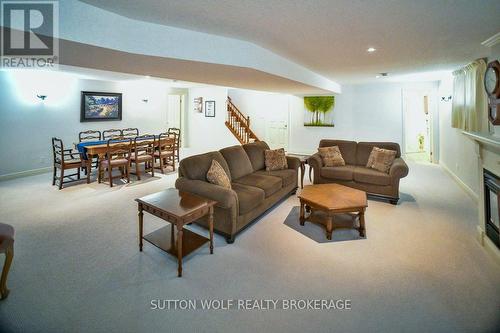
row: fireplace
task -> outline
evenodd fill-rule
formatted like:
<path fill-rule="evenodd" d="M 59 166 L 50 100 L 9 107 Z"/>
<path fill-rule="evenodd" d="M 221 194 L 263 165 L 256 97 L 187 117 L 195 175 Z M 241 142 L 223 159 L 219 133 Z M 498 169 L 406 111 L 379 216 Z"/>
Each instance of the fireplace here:
<path fill-rule="evenodd" d="M 500 226 L 500 213 L 499 209 L 500 203 L 500 179 L 492 173 L 485 169 L 484 170 L 484 174 L 485 212 L 485 228 L 487 237 L 500 249 L 500 236 L 499 232 Z"/>

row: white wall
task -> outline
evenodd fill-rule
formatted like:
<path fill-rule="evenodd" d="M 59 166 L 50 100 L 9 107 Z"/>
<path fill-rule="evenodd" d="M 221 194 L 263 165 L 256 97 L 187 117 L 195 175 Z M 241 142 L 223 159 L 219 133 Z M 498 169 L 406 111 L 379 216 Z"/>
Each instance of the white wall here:
<path fill-rule="evenodd" d="M 188 97 L 187 122 L 187 141 L 186 145 L 190 148 L 192 153 L 198 153 L 216 150 L 229 146 L 240 144 L 237 140 L 225 125 L 226 115 L 227 88 L 219 87 L 202 87 L 200 88 L 190 88 Z M 216 108 L 215 117 L 205 117 L 205 101 L 212 101 L 216 101 Z M 203 113 L 198 113 L 194 111 L 194 98 L 203 97 Z"/>
<path fill-rule="evenodd" d="M 462 130 L 451 127 L 451 109 L 452 101 L 445 102 L 440 99 L 438 107 L 439 111 L 440 152 L 440 164 L 453 173 L 465 185 L 473 192 L 477 195 L 479 193 L 477 160 L 475 150 L 475 144 L 469 139 L 462 134 Z M 440 81 L 438 92 L 438 96 L 452 96 L 453 90 L 453 79 L 450 77 L 447 79 Z"/>
<path fill-rule="evenodd" d="M 143 133 L 158 133 L 166 130 L 167 108 L 167 98 L 170 88 L 163 82 L 154 80 L 106 81 L 79 79 L 75 75 L 56 72 L 30 71 L 0 71 L 0 139 L 2 143 L 0 151 L 0 175 L 10 174 L 52 166 L 51 137 L 55 136 L 62 139 L 67 148 L 72 148 L 72 144 L 78 141 L 78 132 L 89 129 L 103 130 L 113 128 L 137 127 Z M 122 104 L 123 114 L 123 121 L 90 122 L 80 123 L 80 91 L 122 92 L 123 96 Z M 36 98 L 37 94 L 48 95 L 47 99 L 43 102 Z M 144 97 L 148 99 L 147 103 L 143 102 Z"/>
<path fill-rule="evenodd" d="M 402 120 L 402 88 L 419 88 L 433 90 L 437 90 L 437 82 L 428 82 L 426 83 L 383 83 L 343 86 L 343 93 L 335 96 L 335 104 L 333 112 L 334 127 L 304 127 L 304 111 L 303 98 L 297 96 L 256 92 L 246 90 L 230 89 L 229 94 L 235 104 L 245 114 L 251 115 L 252 123 L 252 128 L 258 136 L 265 137 L 265 120 L 282 113 L 284 108 L 289 110 L 289 151 L 297 153 L 311 153 L 315 152 L 321 139 L 330 138 L 363 141 L 390 141 L 402 144 L 403 125 Z"/>

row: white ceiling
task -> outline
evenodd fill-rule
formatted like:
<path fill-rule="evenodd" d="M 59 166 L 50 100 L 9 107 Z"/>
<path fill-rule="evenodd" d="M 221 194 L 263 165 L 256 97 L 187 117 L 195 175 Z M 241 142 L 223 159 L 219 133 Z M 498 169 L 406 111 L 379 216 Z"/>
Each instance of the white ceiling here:
<path fill-rule="evenodd" d="M 255 43 L 340 83 L 352 83 L 372 81 L 378 72 L 388 72 L 392 75 L 403 75 L 418 72 L 452 70 L 472 60 L 489 55 L 489 50 L 480 43 L 500 31 L 500 0 L 494 0 L 335 0 L 210 0 L 193 0 L 189 1 L 163 0 L 138 1 L 134 0 L 79 0 L 133 19 L 231 37 Z M 366 53 L 367 47 L 375 47 L 377 51 L 371 54 Z"/>

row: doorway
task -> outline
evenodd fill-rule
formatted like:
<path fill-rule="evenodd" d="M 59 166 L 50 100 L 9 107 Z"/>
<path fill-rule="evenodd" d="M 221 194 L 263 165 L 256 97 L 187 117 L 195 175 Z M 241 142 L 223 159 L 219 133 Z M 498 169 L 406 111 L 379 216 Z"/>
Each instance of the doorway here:
<path fill-rule="evenodd" d="M 183 100 L 184 96 L 176 94 L 169 94 L 167 102 L 167 124 L 166 128 L 179 128 L 181 131 L 181 136 L 180 141 L 182 146 L 184 132 L 183 127 L 182 114 Z"/>
<path fill-rule="evenodd" d="M 436 106 L 435 93 L 430 90 L 418 89 L 403 89 L 403 94 L 402 98 L 403 106 L 403 151 L 407 159 L 417 162 L 434 162 L 434 150 L 435 146 L 433 129 L 433 117 L 435 114 Z"/>

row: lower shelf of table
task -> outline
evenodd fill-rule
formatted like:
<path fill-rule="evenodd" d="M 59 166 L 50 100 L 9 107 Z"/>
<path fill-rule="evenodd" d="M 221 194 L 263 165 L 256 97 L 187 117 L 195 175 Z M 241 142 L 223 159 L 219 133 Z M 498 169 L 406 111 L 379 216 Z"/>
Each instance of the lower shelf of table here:
<path fill-rule="evenodd" d="M 177 257 L 177 232 L 173 225 L 168 225 L 144 236 L 142 238 L 153 245 L 170 254 Z M 182 245 L 182 257 L 185 257 L 209 241 L 209 239 L 184 228 L 183 230 Z"/>

